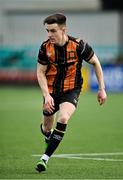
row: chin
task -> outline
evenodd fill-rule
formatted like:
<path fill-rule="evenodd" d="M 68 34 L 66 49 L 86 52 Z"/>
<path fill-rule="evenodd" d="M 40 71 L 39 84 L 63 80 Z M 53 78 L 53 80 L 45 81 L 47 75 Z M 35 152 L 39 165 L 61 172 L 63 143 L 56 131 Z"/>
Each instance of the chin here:
<path fill-rule="evenodd" d="M 53 44 L 57 43 L 53 40 L 51 40 L 49 41 Z"/>

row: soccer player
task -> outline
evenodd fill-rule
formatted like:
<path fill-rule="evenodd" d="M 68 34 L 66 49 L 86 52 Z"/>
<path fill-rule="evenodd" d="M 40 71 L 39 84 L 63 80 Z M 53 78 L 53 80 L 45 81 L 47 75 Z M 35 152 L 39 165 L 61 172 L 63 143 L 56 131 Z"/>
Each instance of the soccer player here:
<path fill-rule="evenodd" d="M 104 104 L 107 96 L 105 90 L 105 86 L 104 82 L 102 69 L 99 61 L 93 50 L 89 44 L 85 42 L 81 39 L 72 37 L 66 34 L 66 17 L 62 14 L 54 14 L 45 18 L 43 23 L 47 32 L 48 36 L 47 41 L 43 42 L 39 50 L 37 68 L 37 77 L 42 93 L 44 99 L 43 106 L 43 120 L 40 127 L 43 134 L 45 138 L 45 142 L 47 143 L 47 147 L 44 153 L 37 164 L 36 169 L 39 172 L 45 171 L 47 167 L 48 160 L 54 152 L 63 138 L 64 134 L 65 134 L 67 125 L 69 120 L 76 109 L 77 105 L 83 82 L 81 71 L 82 64 L 83 60 L 92 65 L 93 65 L 98 82 L 99 90 L 97 95 L 98 101 L 100 105 Z M 56 126 L 53 131 L 54 116 L 57 111 L 59 111 L 56 121 Z"/>

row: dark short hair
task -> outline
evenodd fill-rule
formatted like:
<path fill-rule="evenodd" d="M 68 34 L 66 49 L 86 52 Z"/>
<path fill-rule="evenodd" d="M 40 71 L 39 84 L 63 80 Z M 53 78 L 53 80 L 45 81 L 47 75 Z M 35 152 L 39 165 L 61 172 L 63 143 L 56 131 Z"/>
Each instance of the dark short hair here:
<path fill-rule="evenodd" d="M 66 16 L 62 14 L 57 13 L 59 14 L 54 14 L 49 16 L 44 19 L 43 23 L 45 26 L 46 22 L 48 24 L 54 24 L 55 23 L 59 25 L 66 25 Z"/>

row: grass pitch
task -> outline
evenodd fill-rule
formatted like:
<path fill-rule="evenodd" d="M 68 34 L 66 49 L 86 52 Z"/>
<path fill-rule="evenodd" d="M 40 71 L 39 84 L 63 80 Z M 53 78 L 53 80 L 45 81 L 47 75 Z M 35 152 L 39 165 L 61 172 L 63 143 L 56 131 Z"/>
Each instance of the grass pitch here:
<path fill-rule="evenodd" d="M 97 102 L 95 93 L 85 93 L 81 95 L 77 110 L 72 117 L 69 122 L 68 128 L 63 140 L 54 155 L 56 155 L 49 160 L 47 171 L 39 174 L 35 171 L 35 167 L 40 154 L 44 153 L 44 143 L 43 138 L 40 133 L 40 128 L 39 128 L 42 111 L 41 112 L 42 102 L 41 92 L 39 88 L 18 88 L 0 87 L 0 179 L 123 179 L 123 94 L 108 94 L 108 98 L 106 104 L 103 106 L 99 106 Z M 59 155 L 62 158 L 55 157 Z"/>

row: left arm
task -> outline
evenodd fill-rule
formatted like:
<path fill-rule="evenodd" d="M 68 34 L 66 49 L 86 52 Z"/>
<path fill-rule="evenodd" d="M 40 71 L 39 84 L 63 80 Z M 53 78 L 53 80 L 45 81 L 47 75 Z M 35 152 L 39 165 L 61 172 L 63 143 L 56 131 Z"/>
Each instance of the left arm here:
<path fill-rule="evenodd" d="M 93 65 L 97 79 L 98 80 L 99 90 L 97 96 L 98 101 L 100 105 L 104 104 L 106 100 L 107 96 L 106 94 L 104 81 L 102 68 L 100 63 L 96 55 L 94 54 L 90 60 L 87 62 Z"/>

